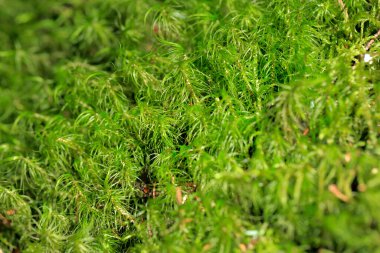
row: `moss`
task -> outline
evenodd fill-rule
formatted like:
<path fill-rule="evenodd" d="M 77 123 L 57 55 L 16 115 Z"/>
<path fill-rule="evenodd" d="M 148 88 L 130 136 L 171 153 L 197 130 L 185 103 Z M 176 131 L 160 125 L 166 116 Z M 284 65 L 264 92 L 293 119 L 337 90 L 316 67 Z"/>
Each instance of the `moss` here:
<path fill-rule="evenodd" d="M 0 2 L 0 217 L 0 251 L 7 252 L 322 252 L 376 252 L 379 248 L 379 208 L 380 180 L 378 163 L 380 156 L 379 131 L 380 107 L 379 42 L 374 36 L 380 27 L 380 7 L 377 1 L 279 0 L 258 1 L 238 0 L 181 1 L 93 0 L 25 1 L 5 0 Z M 373 57 L 371 62 L 362 61 L 364 53 Z M 368 52 L 365 46 L 374 38 Z"/>

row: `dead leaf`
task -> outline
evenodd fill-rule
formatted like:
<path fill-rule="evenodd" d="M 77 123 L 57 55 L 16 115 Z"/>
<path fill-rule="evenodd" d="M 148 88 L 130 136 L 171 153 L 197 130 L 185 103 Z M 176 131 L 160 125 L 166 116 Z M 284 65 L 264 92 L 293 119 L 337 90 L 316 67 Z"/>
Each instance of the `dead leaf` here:
<path fill-rule="evenodd" d="M 344 159 L 347 163 L 351 161 L 351 154 L 350 153 L 346 153 L 344 157 Z"/>
<path fill-rule="evenodd" d="M 9 209 L 11 210 L 7 210 L 6 213 L 7 215 L 11 216 L 15 214 L 16 214 L 16 210 L 14 209 Z"/>
<path fill-rule="evenodd" d="M 246 252 L 247 250 L 247 246 L 244 244 L 240 244 L 239 247 L 241 252 Z"/>
<path fill-rule="evenodd" d="M 248 247 L 249 251 L 250 250 L 254 249 L 255 245 L 258 243 L 258 239 L 253 239 L 249 242 Z"/>
<path fill-rule="evenodd" d="M 156 34 L 158 34 L 160 30 L 158 25 L 156 23 L 153 28 L 153 32 Z"/>
<path fill-rule="evenodd" d="M 368 187 L 364 184 L 359 184 L 358 186 L 358 190 L 361 192 L 365 192 L 367 188 Z"/>
<path fill-rule="evenodd" d="M 9 227 L 11 226 L 12 223 L 13 222 L 2 215 L 0 213 L 0 220 L 3 224 L 4 226 Z"/>
<path fill-rule="evenodd" d="M 210 250 L 212 247 L 212 245 L 208 243 L 209 244 L 205 244 L 202 249 L 203 252 L 206 251 Z"/>
<path fill-rule="evenodd" d="M 190 218 L 187 218 L 182 220 L 182 224 L 186 224 L 191 222 L 194 220 Z"/>
<path fill-rule="evenodd" d="M 197 188 L 197 185 L 195 183 L 191 182 L 188 182 L 184 185 L 189 188 L 191 189 L 188 191 L 192 192 L 195 192 Z"/>
<path fill-rule="evenodd" d="M 176 198 L 177 204 L 181 205 L 183 204 L 183 200 L 181 187 L 176 187 Z"/>

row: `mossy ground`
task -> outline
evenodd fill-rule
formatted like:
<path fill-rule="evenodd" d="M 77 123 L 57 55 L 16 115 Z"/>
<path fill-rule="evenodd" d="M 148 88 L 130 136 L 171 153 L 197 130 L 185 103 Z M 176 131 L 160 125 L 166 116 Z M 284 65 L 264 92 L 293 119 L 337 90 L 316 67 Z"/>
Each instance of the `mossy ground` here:
<path fill-rule="evenodd" d="M 69 0 L 43 1 L 0 0 L 0 250 L 4 252 L 327 252 L 380 252 L 380 175 L 379 171 L 380 139 L 380 41 L 375 41 L 367 53 L 364 47 L 380 28 L 380 2 L 376 0 L 207 0 L 166 1 L 152 0 Z M 370 54 L 373 62 L 363 62 L 364 53 Z"/>

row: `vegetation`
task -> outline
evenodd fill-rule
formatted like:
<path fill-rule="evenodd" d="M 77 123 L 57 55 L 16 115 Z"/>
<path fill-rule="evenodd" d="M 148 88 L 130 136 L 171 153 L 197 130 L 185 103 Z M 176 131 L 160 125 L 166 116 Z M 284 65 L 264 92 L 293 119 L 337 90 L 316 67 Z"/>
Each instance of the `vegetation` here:
<path fill-rule="evenodd" d="M 376 0 L 164 0 L 67 0 L 43 1 L 0 0 L 0 252 L 326 252 L 380 252 L 380 175 L 379 170 L 380 148 L 380 44 L 377 33 L 380 28 L 380 2 Z"/>

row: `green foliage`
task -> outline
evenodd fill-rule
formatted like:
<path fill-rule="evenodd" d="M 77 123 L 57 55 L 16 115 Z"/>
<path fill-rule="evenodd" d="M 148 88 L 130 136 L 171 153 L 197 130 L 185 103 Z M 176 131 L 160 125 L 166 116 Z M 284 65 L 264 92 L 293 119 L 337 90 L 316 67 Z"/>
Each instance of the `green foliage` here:
<path fill-rule="evenodd" d="M 380 41 L 375 41 L 367 53 L 365 47 L 380 28 L 380 3 L 375 0 L 345 0 L 346 9 L 342 11 L 339 1 L 321 0 L 208 0 L 166 1 L 154 0 L 73 0 L 39 1 L 0 0 L 0 252 L 158 252 L 379 252 L 380 146 Z M 372 62 L 362 61 L 365 53 L 372 55 Z"/>

